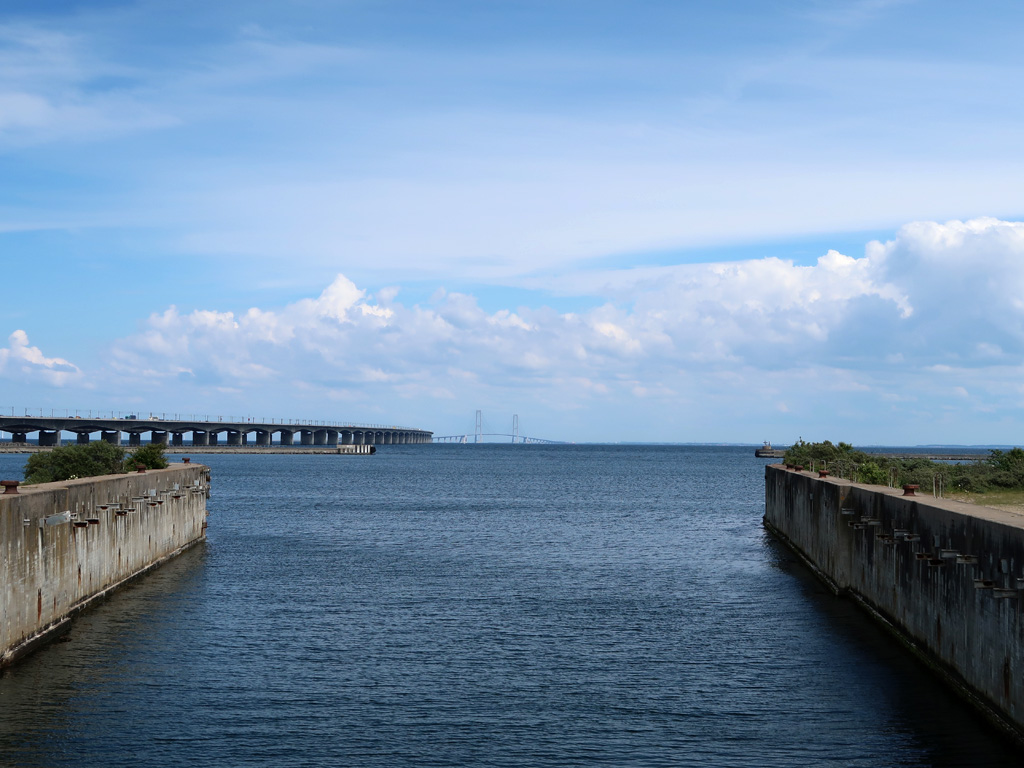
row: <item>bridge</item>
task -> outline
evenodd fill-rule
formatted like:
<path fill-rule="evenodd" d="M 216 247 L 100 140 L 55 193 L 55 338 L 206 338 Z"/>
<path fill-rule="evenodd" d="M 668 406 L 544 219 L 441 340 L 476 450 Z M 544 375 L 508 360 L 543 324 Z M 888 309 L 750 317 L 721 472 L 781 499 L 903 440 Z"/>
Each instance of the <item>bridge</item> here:
<path fill-rule="evenodd" d="M 0 415 L 0 433 L 10 433 L 12 443 L 27 443 L 29 434 L 38 433 L 38 443 L 42 446 L 60 445 L 62 432 L 73 433 L 78 444 L 86 444 L 97 434 L 103 440 L 116 445 L 122 444 L 123 433 L 127 433 L 129 446 L 141 446 L 143 434 L 149 433 L 151 443 L 175 446 L 185 445 L 185 435 L 190 433 L 192 446 L 247 446 L 252 434 L 255 447 L 273 445 L 276 434 L 278 444 L 286 446 L 388 445 L 423 444 L 432 442 L 432 431 L 391 425 L 355 424 L 329 421 L 239 418 L 196 419 L 173 414 L 171 418 L 130 414 L 126 416 L 80 414 L 59 416 L 52 411 L 50 415 Z"/>
<path fill-rule="evenodd" d="M 511 433 L 484 433 L 483 411 L 478 409 L 475 416 L 475 430 L 472 436 L 472 443 L 477 444 L 481 443 L 483 437 L 494 437 L 511 438 L 512 444 L 565 444 L 561 441 L 523 436 L 519 430 L 519 419 L 518 414 L 513 415 Z M 433 437 L 433 442 L 468 444 L 472 435 L 467 434 L 438 436 Z"/>

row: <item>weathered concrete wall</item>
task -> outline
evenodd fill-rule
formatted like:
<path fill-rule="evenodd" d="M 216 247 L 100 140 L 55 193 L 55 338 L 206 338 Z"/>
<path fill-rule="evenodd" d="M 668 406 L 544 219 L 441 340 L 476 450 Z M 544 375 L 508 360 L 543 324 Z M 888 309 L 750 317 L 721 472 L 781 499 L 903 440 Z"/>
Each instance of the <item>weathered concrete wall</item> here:
<path fill-rule="evenodd" d="M 901 490 L 854 484 L 770 466 L 766 468 L 766 525 L 789 545 L 838 592 L 851 595 L 898 634 L 905 642 L 969 699 L 1020 739 L 1024 733 L 1024 647 L 1021 616 L 1024 581 L 1024 517 L 1013 513 L 928 497 L 904 497 Z"/>
<path fill-rule="evenodd" d="M 166 469 L 21 487 L 19 494 L 0 494 L 0 666 L 5 665 L 63 627 L 75 613 L 114 588 L 205 538 L 209 473 L 207 466 L 176 464 Z"/>

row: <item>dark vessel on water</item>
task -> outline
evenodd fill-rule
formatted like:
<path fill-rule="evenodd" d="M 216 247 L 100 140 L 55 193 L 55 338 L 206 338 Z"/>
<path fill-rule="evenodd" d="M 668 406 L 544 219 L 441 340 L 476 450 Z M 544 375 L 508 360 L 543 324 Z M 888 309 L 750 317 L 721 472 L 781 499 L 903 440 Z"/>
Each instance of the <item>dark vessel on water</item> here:
<path fill-rule="evenodd" d="M 755 457 L 762 458 L 783 458 L 785 453 L 784 449 L 774 449 L 769 441 L 765 441 L 762 447 L 755 450 Z"/>

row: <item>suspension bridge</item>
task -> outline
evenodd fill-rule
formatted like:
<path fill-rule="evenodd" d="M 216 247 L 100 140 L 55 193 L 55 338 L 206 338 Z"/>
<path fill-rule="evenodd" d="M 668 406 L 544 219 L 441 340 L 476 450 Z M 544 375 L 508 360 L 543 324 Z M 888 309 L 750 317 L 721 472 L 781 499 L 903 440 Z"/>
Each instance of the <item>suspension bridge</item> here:
<path fill-rule="evenodd" d="M 527 436 L 520 434 L 518 414 L 513 416 L 511 433 L 499 432 L 485 432 L 484 428 L 482 411 L 477 409 L 476 414 L 474 432 L 457 435 L 433 436 L 432 442 L 439 443 L 477 444 L 485 442 L 484 438 L 510 438 L 512 444 L 564 444 L 564 441 L 553 440 Z"/>

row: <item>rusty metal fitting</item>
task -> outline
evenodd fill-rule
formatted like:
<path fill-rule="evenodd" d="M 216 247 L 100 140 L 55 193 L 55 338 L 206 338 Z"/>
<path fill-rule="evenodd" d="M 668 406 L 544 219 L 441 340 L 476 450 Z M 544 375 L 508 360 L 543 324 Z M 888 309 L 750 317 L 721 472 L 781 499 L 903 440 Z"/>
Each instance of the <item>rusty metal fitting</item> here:
<path fill-rule="evenodd" d="M 804 470 L 804 466 L 802 465 L 796 465 L 795 467 L 795 471 L 800 472 L 802 472 Z"/>
<path fill-rule="evenodd" d="M 145 464 L 141 463 L 137 463 L 136 465 L 136 469 L 138 473 L 145 473 L 146 469 L 146 468 Z"/>
<path fill-rule="evenodd" d="M 4 495 L 11 494 L 15 494 L 19 493 L 18 488 L 20 482 L 11 480 L 2 480 L 0 484 L 4 489 L 3 493 Z"/>
<path fill-rule="evenodd" d="M 828 470 L 818 470 L 819 478 L 826 478 L 829 474 Z"/>
<path fill-rule="evenodd" d="M 903 496 L 916 496 L 915 490 L 916 492 L 919 488 L 919 485 L 915 484 L 907 484 L 903 486 Z"/>
<path fill-rule="evenodd" d="M 182 463 L 187 464 L 191 463 L 190 462 L 190 457 L 182 457 Z"/>

